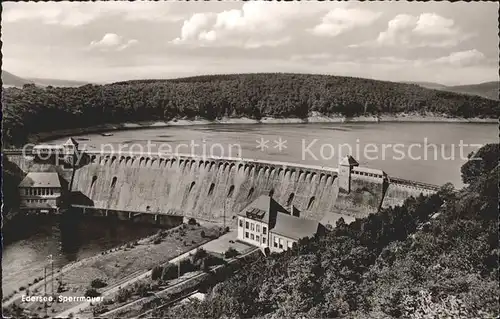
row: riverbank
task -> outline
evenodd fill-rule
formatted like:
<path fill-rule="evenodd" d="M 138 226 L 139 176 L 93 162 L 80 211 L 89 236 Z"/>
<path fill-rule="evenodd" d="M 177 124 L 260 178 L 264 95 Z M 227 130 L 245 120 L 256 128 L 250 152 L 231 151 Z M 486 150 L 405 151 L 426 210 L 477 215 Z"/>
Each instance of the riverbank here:
<path fill-rule="evenodd" d="M 199 118 L 191 119 L 174 119 L 170 121 L 155 121 L 114 124 L 106 124 L 83 128 L 77 128 L 39 133 L 30 137 L 30 142 L 34 143 L 43 141 L 47 141 L 58 138 L 88 134 L 109 132 L 125 130 L 149 129 L 182 126 L 225 124 L 296 124 L 319 123 L 336 123 L 340 124 L 351 123 L 396 123 L 400 122 L 427 123 L 476 123 L 493 124 L 498 123 L 498 119 L 492 118 L 466 118 L 450 117 L 445 114 L 429 113 L 424 114 L 410 113 L 386 114 L 365 116 L 347 117 L 340 115 L 323 115 L 313 111 L 310 116 L 306 118 L 284 118 L 264 117 L 258 120 L 245 117 L 232 118 L 228 117 L 215 120 L 208 120 Z"/>

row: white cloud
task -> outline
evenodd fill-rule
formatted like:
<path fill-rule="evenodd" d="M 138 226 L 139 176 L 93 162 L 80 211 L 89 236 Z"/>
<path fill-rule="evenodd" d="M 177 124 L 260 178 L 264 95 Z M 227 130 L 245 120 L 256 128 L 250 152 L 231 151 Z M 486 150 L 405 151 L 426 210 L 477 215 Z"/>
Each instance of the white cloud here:
<path fill-rule="evenodd" d="M 380 32 L 378 37 L 374 43 L 365 43 L 365 45 L 397 46 L 418 47 L 447 47 L 454 46 L 471 37 L 473 34 L 464 34 L 454 23 L 453 19 L 448 19 L 434 13 L 423 13 L 418 16 L 414 16 L 406 14 L 400 14 L 396 16 L 388 22 L 387 30 Z"/>
<path fill-rule="evenodd" d="M 419 34 L 426 35 L 452 35 L 457 33 L 458 29 L 454 25 L 454 21 L 440 16 L 434 13 L 422 13 L 419 18 L 413 31 Z"/>
<path fill-rule="evenodd" d="M 333 37 L 353 28 L 358 27 L 367 26 L 371 24 L 379 18 L 381 14 L 376 12 L 352 8 L 335 8 L 327 13 L 322 19 L 322 22 L 310 30 L 313 34 L 320 36 L 331 36 Z"/>
<path fill-rule="evenodd" d="M 212 12 L 202 13 L 196 13 L 183 23 L 180 36 L 170 42 L 176 44 L 188 44 L 200 46 L 234 46 L 248 48 L 255 48 L 267 46 L 278 46 L 289 42 L 291 38 L 287 33 L 290 27 L 291 21 L 320 13 L 331 9 L 332 5 L 327 3 L 310 4 L 300 3 L 281 3 L 257 1 L 244 3 L 240 9 L 225 10 L 217 13 Z"/>
<path fill-rule="evenodd" d="M 447 56 L 442 57 L 433 61 L 436 63 L 440 63 L 449 64 L 453 66 L 462 67 L 476 65 L 485 60 L 485 55 L 481 52 L 475 49 L 471 49 L 466 51 L 454 52 Z"/>
<path fill-rule="evenodd" d="M 73 27 L 81 26 L 99 18 L 106 18 L 114 15 L 119 16 L 128 21 L 135 21 L 139 20 L 152 21 L 177 21 L 181 19 L 180 16 L 171 12 L 171 4 L 165 2 L 161 3 L 145 2 L 111 1 L 113 2 L 34 2 L 12 3 L 3 4 L 4 10 L 2 14 L 2 21 L 8 23 L 29 20 L 40 20 L 45 24 L 52 24 Z"/>
<path fill-rule="evenodd" d="M 127 40 L 120 36 L 116 34 L 112 33 L 106 33 L 101 40 L 97 41 L 92 41 L 90 44 L 90 49 L 98 49 L 104 51 L 120 51 L 138 43 L 138 41 L 134 39 Z"/>

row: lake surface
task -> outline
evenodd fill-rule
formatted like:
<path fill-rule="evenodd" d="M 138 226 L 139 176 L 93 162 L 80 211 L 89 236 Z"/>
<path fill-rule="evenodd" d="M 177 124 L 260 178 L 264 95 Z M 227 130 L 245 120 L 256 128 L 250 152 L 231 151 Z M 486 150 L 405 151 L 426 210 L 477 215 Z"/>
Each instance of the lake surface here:
<path fill-rule="evenodd" d="M 81 135 L 76 137 L 86 149 L 97 150 L 132 151 L 154 152 L 158 151 L 184 153 L 198 155 L 235 157 L 297 163 L 322 166 L 337 167 L 339 159 L 342 155 L 351 154 L 359 161 L 360 165 L 384 170 L 388 175 L 440 185 L 450 181 L 458 187 L 463 186 L 460 176 L 460 167 L 465 163 L 467 154 L 478 149 L 482 144 L 498 142 L 498 128 L 496 124 L 454 123 L 360 123 L 338 124 L 221 124 L 182 126 L 113 132 L 111 137 L 98 134 Z M 258 143 L 261 139 L 265 142 L 261 151 Z M 54 142 L 63 142 L 68 138 L 62 138 Z"/>

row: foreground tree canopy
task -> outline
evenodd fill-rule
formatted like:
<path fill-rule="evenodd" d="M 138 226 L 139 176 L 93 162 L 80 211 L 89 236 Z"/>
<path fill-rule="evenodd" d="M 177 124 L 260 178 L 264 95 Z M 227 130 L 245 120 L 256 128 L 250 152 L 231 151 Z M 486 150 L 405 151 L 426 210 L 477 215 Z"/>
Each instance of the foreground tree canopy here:
<path fill-rule="evenodd" d="M 319 238 L 304 240 L 294 250 L 266 258 L 260 257 L 229 279 L 216 285 L 202 302 L 193 302 L 155 313 L 155 317 L 168 318 L 392 318 L 495 318 L 499 315 L 498 304 L 499 289 L 498 274 L 498 175 L 500 171 L 498 164 L 498 145 L 487 145 L 481 151 L 483 168 L 468 187 L 456 193 L 447 184 L 434 196 L 408 199 L 403 206 L 389 209 L 347 225 L 341 221 L 333 231 Z"/>
<path fill-rule="evenodd" d="M 340 114 L 346 116 L 388 114 L 403 112 L 432 112 L 464 117 L 498 117 L 500 113 L 498 102 L 479 97 L 427 89 L 414 85 L 357 78 L 319 75 L 286 74 L 242 74 L 203 76 L 171 80 L 150 80 L 122 82 L 106 85 L 87 85 L 75 88 L 36 87 L 32 85 L 25 85 L 23 89 L 11 88 L 3 89 L 4 144 L 17 145 L 24 143 L 29 135 L 62 129 L 83 128 L 103 124 L 201 117 L 209 120 L 224 117 L 247 117 L 257 119 L 265 116 L 305 118 L 314 111 L 326 115 Z"/>

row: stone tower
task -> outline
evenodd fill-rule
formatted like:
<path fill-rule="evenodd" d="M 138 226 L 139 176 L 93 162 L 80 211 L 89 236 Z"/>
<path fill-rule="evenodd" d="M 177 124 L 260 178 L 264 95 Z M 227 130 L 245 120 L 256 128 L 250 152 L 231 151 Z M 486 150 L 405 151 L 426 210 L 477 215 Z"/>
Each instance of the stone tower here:
<path fill-rule="evenodd" d="M 351 189 L 351 178 L 352 168 L 355 166 L 359 166 L 359 164 L 351 155 L 345 157 L 340 161 L 339 166 L 338 181 L 339 187 L 339 191 L 345 193 L 350 193 Z"/>

